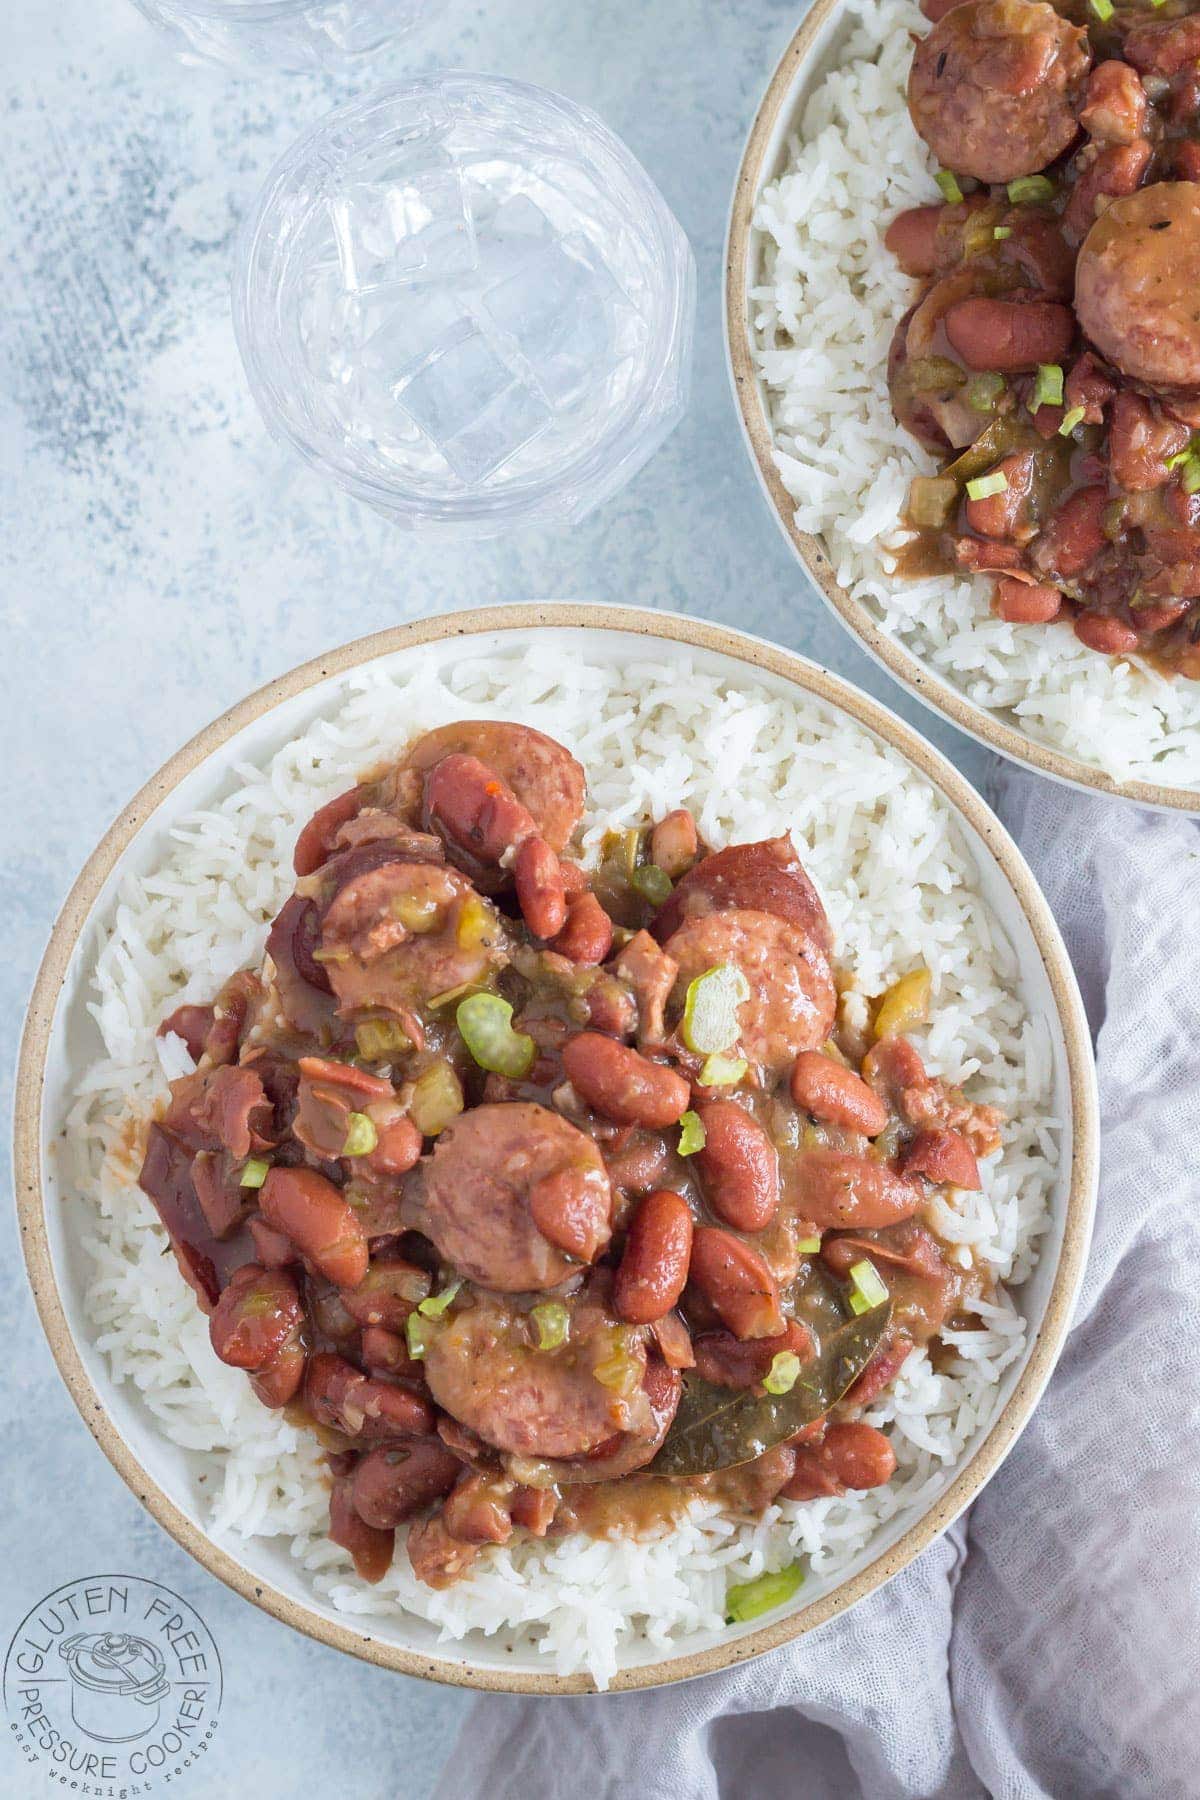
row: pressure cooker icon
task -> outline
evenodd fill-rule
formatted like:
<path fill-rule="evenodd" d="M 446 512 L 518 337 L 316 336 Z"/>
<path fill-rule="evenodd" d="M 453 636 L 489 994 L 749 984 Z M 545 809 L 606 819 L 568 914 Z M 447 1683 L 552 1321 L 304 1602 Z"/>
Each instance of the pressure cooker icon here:
<path fill-rule="evenodd" d="M 63 1642 L 59 1648 L 71 1674 L 71 1718 L 81 1731 L 100 1742 L 117 1743 L 137 1739 L 153 1729 L 158 1722 L 160 1702 L 169 1692 L 163 1653 L 153 1644 L 137 1636 L 114 1633 L 78 1634 Z"/>

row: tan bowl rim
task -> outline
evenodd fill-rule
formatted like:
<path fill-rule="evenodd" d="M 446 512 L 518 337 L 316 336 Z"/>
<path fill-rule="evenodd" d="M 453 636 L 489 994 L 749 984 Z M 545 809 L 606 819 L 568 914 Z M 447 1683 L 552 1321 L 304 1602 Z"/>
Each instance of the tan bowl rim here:
<path fill-rule="evenodd" d="M 982 1443 L 939 1501 L 888 1550 L 830 1594 L 731 1643 L 617 1672 L 609 1691 L 664 1685 L 711 1673 L 787 1643 L 862 1599 L 926 1548 L 979 1492 L 1027 1422 L 1064 1342 L 1085 1261 L 1097 1181 L 1098 1109 L 1091 1044 L 1077 984 L 1051 912 L 1018 848 L 975 790 L 924 739 L 866 694 L 797 655 L 724 626 L 631 607 L 556 602 L 480 608 L 424 619 L 365 637 L 304 664 L 253 692 L 192 738 L 149 780 L 105 834 L 83 867 L 57 918 L 33 988 L 20 1049 L 14 1108 L 16 1201 L 28 1276 L 51 1351 L 80 1414 L 111 1463 L 151 1514 L 195 1560 L 248 1600 L 313 1639 L 404 1674 L 482 1690 L 550 1695 L 593 1692 L 591 1678 L 476 1668 L 467 1660 L 435 1658 L 380 1641 L 347 1623 L 332 1622 L 256 1577 L 205 1535 L 171 1500 L 128 1448 L 84 1367 L 67 1322 L 49 1250 L 41 1169 L 41 1098 L 55 1010 L 74 950 L 101 887 L 143 824 L 180 782 L 242 729 L 278 705 L 327 679 L 404 648 L 491 632 L 542 629 L 616 631 L 717 653 L 790 682 L 858 722 L 897 750 L 944 795 L 985 841 L 1028 919 L 1051 987 L 1066 1046 L 1073 1127 L 1073 1163 L 1062 1250 L 1042 1325 L 1014 1391 Z"/>
<path fill-rule="evenodd" d="M 1200 814 L 1200 789 L 1136 780 L 1118 782 L 1096 766 L 1032 739 L 966 696 L 878 624 L 867 608 L 836 581 L 826 548 L 819 537 L 801 530 L 794 521 L 794 505 L 774 461 L 774 440 L 751 347 L 748 274 L 754 245 L 753 214 L 761 188 L 776 172 L 764 164 L 781 115 L 794 101 L 794 86 L 825 24 L 843 0 L 816 0 L 784 50 L 752 123 L 733 191 L 727 241 L 724 291 L 726 348 L 735 400 L 745 440 L 775 518 L 803 568 L 848 630 L 907 691 L 976 740 L 1036 772 L 1084 790 L 1159 808 Z"/>

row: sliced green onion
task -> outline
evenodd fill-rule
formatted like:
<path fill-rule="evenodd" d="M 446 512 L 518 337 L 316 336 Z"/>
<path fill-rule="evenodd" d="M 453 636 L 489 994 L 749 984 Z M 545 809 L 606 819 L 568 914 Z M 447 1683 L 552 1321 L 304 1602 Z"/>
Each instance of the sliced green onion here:
<path fill-rule="evenodd" d="M 790 1392 L 799 1376 L 801 1365 L 799 1357 L 793 1352 L 784 1351 L 775 1354 L 768 1372 L 763 1380 L 763 1386 L 770 1395 L 781 1395 Z"/>
<path fill-rule="evenodd" d="M 356 1026 L 355 1039 L 357 1052 L 365 1061 L 383 1061 L 406 1052 L 412 1047 L 410 1038 L 397 1021 L 386 1019 L 366 1019 Z"/>
<path fill-rule="evenodd" d="M 1065 437 L 1070 436 L 1079 424 L 1085 419 L 1085 407 L 1076 407 L 1067 411 L 1058 429 L 1058 434 Z"/>
<path fill-rule="evenodd" d="M 1184 492 L 1190 495 L 1200 491 L 1200 458 L 1192 458 L 1185 464 L 1181 478 L 1181 486 Z"/>
<path fill-rule="evenodd" d="M 240 1178 L 240 1187 L 250 1189 L 257 1189 L 262 1187 L 269 1172 L 270 1165 L 267 1161 L 259 1159 L 250 1159 L 244 1164 Z"/>
<path fill-rule="evenodd" d="M 997 241 L 1004 241 L 1011 237 L 1013 228 L 1005 226 L 1000 227 L 995 227 L 993 231 L 993 238 Z"/>
<path fill-rule="evenodd" d="M 795 1247 L 799 1254 L 812 1254 L 820 1252 L 821 1242 L 820 1236 L 815 1235 L 797 1240 Z"/>
<path fill-rule="evenodd" d="M 727 1624 L 745 1623 L 790 1600 L 798 1590 L 803 1580 L 803 1572 L 800 1562 L 796 1561 L 778 1572 L 766 1573 L 747 1583 L 733 1585 L 727 1590 L 725 1607 Z"/>
<path fill-rule="evenodd" d="M 413 1311 L 408 1316 L 405 1323 L 405 1335 L 409 1355 L 415 1360 L 421 1360 L 424 1356 L 431 1340 L 428 1322 L 419 1311 Z"/>
<path fill-rule="evenodd" d="M 352 1112 L 347 1117 L 347 1133 L 342 1150 L 342 1156 L 349 1157 L 367 1155 L 376 1148 L 378 1141 L 378 1131 L 373 1121 L 366 1113 Z"/>
<path fill-rule="evenodd" d="M 1112 18 L 1114 11 L 1112 0 L 1089 0 L 1090 7 L 1097 17 L 1103 22 L 1107 22 Z"/>
<path fill-rule="evenodd" d="M 1063 395 L 1063 371 L 1060 365 L 1038 365 L 1036 383 L 1028 405 L 1030 412 L 1036 412 L 1042 405 L 1057 405 L 1062 403 Z"/>
<path fill-rule="evenodd" d="M 542 1302 L 531 1308 L 530 1317 L 534 1323 L 538 1336 L 538 1349 L 545 1351 L 557 1348 L 567 1341 L 569 1330 L 569 1315 L 567 1307 L 559 1302 Z"/>
<path fill-rule="evenodd" d="M 1007 491 L 1008 485 L 1007 476 L 1000 469 L 989 474 L 966 482 L 966 493 L 971 500 L 978 500 L 988 498 Z"/>
<path fill-rule="evenodd" d="M 711 968 L 692 980 L 688 986 L 681 1029 L 682 1040 L 689 1051 L 705 1055 L 726 1050 L 737 1040 L 739 1030 L 737 1012 L 739 1005 L 749 997 L 750 989 L 744 974 L 733 964 L 723 964 Z"/>
<path fill-rule="evenodd" d="M 951 204 L 957 204 L 962 202 L 964 197 L 960 186 L 954 174 L 945 170 L 939 170 L 935 176 L 935 180 L 946 201 Z"/>
<path fill-rule="evenodd" d="M 1014 179 L 1007 184 L 1008 199 L 1015 204 L 1046 201 L 1054 197 L 1055 190 L 1054 183 L 1041 173 Z"/>
<path fill-rule="evenodd" d="M 743 1080 L 748 1068 L 748 1061 L 743 1058 L 732 1058 L 719 1054 L 713 1054 L 707 1057 L 699 1073 L 698 1080 L 700 1085 L 710 1087 L 733 1086 Z"/>
<path fill-rule="evenodd" d="M 475 993 L 459 1003 L 455 1015 L 457 1027 L 475 1062 L 483 1069 L 514 1079 L 521 1079 L 528 1073 L 536 1058 L 537 1047 L 533 1037 L 512 1030 L 513 1007 L 509 1002 L 492 993 Z"/>
<path fill-rule="evenodd" d="M 680 1116 L 680 1134 L 677 1150 L 681 1157 L 691 1156 L 705 1147 L 706 1141 L 706 1133 L 705 1128 L 698 1114 L 692 1110 L 687 1110 Z"/>
<path fill-rule="evenodd" d="M 645 864 L 635 869 L 630 878 L 630 886 L 643 898 L 655 906 L 661 906 L 671 894 L 673 885 L 670 878 L 665 871 L 652 864 Z"/>
<path fill-rule="evenodd" d="M 444 1314 L 463 1285 L 461 1280 L 457 1280 L 437 1294 L 429 1296 L 418 1303 L 417 1310 L 426 1318 L 438 1318 Z"/>
<path fill-rule="evenodd" d="M 886 1302 L 889 1296 L 887 1288 L 875 1267 L 869 1260 L 864 1259 L 850 1266 L 849 1275 L 852 1290 L 849 1297 L 850 1309 L 856 1314 L 863 1314 Z"/>
<path fill-rule="evenodd" d="M 984 412 L 994 412 L 997 403 L 1006 390 L 1005 378 L 999 372 L 986 372 L 977 375 L 968 382 L 966 390 L 967 404 L 977 411 Z"/>

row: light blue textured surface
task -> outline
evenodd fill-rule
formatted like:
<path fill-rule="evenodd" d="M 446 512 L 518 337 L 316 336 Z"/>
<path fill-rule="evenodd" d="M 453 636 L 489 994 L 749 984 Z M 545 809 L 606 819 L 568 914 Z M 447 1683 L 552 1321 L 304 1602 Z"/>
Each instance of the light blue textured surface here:
<path fill-rule="evenodd" d="M 904 697 L 849 640 L 796 567 L 757 490 L 739 436 L 724 369 L 719 285 L 727 201 L 746 129 L 768 73 L 802 10 L 793 0 L 487 0 L 450 0 L 439 22 L 347 84 L 292 77 L 247 83 L 177 65 L 125 0 L 58 0 L 10 9 L 0 87 L 0 554 L 5 703 L 0 714 L 0 799 L 7 843 L 0 984 L 7 1092 L 21 1009 L 52 918 L 82 860 L 122 803 L 185 738 L 253 686 L 333 644 L 417 615 L 483 602 L 563 596 L 666 607 L 740 625 L 823 661 L 906 714 L 978 780 L 987 756 Z M 247 398 L 228 320 L 228 269 L 234 230 L 268 166 L 302 125 L 369 80 L 441 64 L 498 71 L 546 84 L 594 106 L 645 161 L 693 241 L 701 279 L 693 401 L 688 419 L 630 489 L 580 528 L 471 546 L 421 545 L 324 484 L 268 438 Z M 113 1473 L 80 1424 L 42 1343 L 7 1217 L 0 1270 L 7 1353 L 0 1388 L 7 1449 L 0 1464 L 0 1639 L 5 1644 L 26 1608 L 69 1577 L 125 1569 L 166 1582 L 198 1606 L 218 1639 L 229 1677 L 219 1752 L 180 1792 L 284 1797 L 315 1789 L 418 1800 L 429 1792 L 466 1699 L 372 1669 L 293 1635 L 228 1592 L 170 1543 Z M 62 1790 L 25 1771 L 8 1743 L 0 1748 L 0 1793 L 36 1797 Z"/>

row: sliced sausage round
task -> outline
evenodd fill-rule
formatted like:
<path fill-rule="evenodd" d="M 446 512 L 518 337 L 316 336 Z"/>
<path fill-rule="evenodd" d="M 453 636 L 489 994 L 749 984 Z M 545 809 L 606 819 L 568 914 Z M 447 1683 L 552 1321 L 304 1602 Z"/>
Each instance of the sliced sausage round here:
<path fill-rule="evenodd" d="M 789 836 L 729 846 L 702 859 L 684 875 L 656 915 L 651 931 L 663 943 L 687 920 L 718 911 L 749 909 L 769 913 L 806 931 L 828 954 L 832 949 L 832 934 L 820 897 L 803 867 Z"/>
<path fill-rule="evenodd" d="M 340 887 L 321 920 L 322 966 L 343 1010 L 378 1007 L 404 1012 L 434 996 L 482 979 L 504 956 L 500 920 L 477 894 L 464 874 L 444 865 L 397 860 L 364 870 Z M 470 905 L 476 928 L 460 931 L 464 908 Z"/>
<path fill-rule="evenodd" d="M 530 1101 L 479 1105 L 461 1116 L 438 1139 L 432 1157 L 422 1165 L 423 1179 L 419 1196 L 419 1228 L 433 1241 L 444 1260 L 480 1287 L 511 1292 L 539 1290 L 557 1285 L 606 1248 L 611 1232 L 612 1188 L 600 1153 L 593 1141 L 559 1115 Z M 571 1254 L 563 1250 L 564 1232 L 552 1242 L 539 1227 L 532 1208 L 535 1195 L 540 1213 L 554 1192 L 570 1199 Z"/>
<path fill-rule="evenodd" d="M 737 1010 L 742 1055 L 771 1071 L 790 1068 L 799 1052 L 817 1047 L 828 1039 L 836 1011 L 836 991 L 828 956 L 809 931 L 773 913 L 742 908 L 692 918 L 669 938 L 666 947 L 679 966 L 677 994 L 695 977 L 718 965 L 732 964 L 743 973 L 751 991 Z"/>
<path fill-rule="evenodd" d="M 1076 280 L 1076 308 L 1081 326 L 1098 351 L 1133 380 L 1157 389 L 1192 388 L 1200 385 L 1200 309 L 1195 301 L 1200 282 L 1200 186 L 1193 182 L 1161 182 L 1114 201 L 1091 227 L 1079 253 Z"/>
<path fill-rule="evenodd" d="M 496 1449 L 522 1457 L 567 1458 L 585 1455 L 621 1431 L 649 1432 L 651 1420 L 643 1388 L 646 1350 L 632 1330 L 620 1334 L 601 1306 L 588 1296 L 569 1303 L 570 1321 L 567 1342 L 552 1351 L 535 1348 L 524 1314 L 500 1297 L 479 1293 L 471 1307 L 457 1308 L 431 1335 L 424 1359 L 426 1381 L 438 1405 Z M 619 1380 L 621 1369 L 613 1370 L 613 1386 L 597 1378 L 596 1369 L 608 1376 L 618 1342 L 628 1363 L 627 1380 Z"/>
<path fill-rule="evenodd" d="M 461 754 L 475 757 L 496 773 L 533 817 L 540 834 L 556 853 L 565 849 L 582 815 L 586 781 L 582 766 L 562 745 L 534 728 L 502 721 L 464 720 L 425 733 L 404 753 L 403 766 L 423 776 L 448 755 Z"/>
<path fill-rule="evenodd" d="M 992 184 L 1040 171 L 1070 145 L 1078 133 L 1075 105 L 1081 96 L 1091 60 L 1086 31 L 1069 24 L 1048 4 L 1014 0 L 966 0 L 946 14 L 916 47 L 908 85 L 908 106 L 917 131 L 943 166 Z"/>

